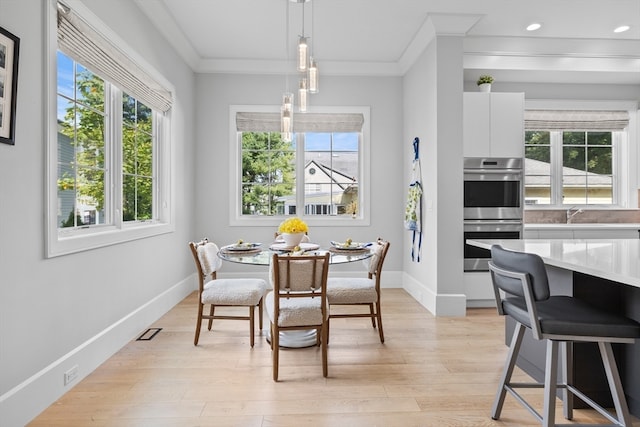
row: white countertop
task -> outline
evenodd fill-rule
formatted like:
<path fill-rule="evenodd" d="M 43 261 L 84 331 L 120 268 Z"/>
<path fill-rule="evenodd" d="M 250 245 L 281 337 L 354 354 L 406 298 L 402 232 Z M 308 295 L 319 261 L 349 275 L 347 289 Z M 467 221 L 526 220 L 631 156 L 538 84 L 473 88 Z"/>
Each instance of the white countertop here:
<path fill-rule="evenodd" d="M 636 229 L 640 230 L 640 224 L 636 223 L 524 223 L 524 229 L 546 229 L 544 230 L 553 229 L 595 229 L 599 230 L 608 229 Z"/>
<path fill-rule="evenodd" d="M 546 264 L 603 278 L 640 288 L 640 239 L 529 239 L 517 240 L 513 239 L 495 240 L 482 240 L 468 239 L 466 243 L 489 250 L 493 244 L 498 244 L 506 249 L 537 254 L 544 260 Z"/>

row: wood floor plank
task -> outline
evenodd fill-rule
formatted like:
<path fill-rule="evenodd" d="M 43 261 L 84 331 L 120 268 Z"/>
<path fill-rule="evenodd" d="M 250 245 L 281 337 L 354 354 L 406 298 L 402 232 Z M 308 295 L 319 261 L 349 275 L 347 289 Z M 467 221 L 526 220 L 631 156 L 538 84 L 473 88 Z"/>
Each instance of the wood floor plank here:
<path fill-rule="evenodd" d="M 163 328 L 151 341 L 132 341 L 32 421 L 29 427 L 133 427 L 232 426 L 261 427 L 375 426 L 466 427 L 523 427 L 539 425 L 510 395 L 506 399 L 501 420 L 495 421 L 489 417 L 495 391 L 507 352 L 504 342 L 504 319 L 498 316 L 495 309 L 469 309 L 466 317 L 434 317 L 402 289 L 384 289 L 382 301 L 385 343 L 380 343 L 378 334 L 368 319 L 337 319 L 331 323 L 328 378 L 323 378 L 320 348 L 282 349 L 280 357 L 280 382 L 273 383 L 271 349 L 265 338 L 266 330 L 256 334 L 255 347 L 250 348 L 247 322 L 220 320 L 210 332 L 203 327 L 199 345 L 193 346 L 197 297 L 193 293 L 150 327 Z M 575 422 L 604 421 L 600 415 L 590 410 L 576 410 Z M 525 390 L 535 404 L 542 404 L 541 392 Z M 515 374 L 522 382 L 530 379 L 517 369 Z M 558 420 L 563 422 L 561 404 L 557 401 Z M 232 314 L 244 314 L 245 310 L 231 309 Z M 640 421 L 634 418 L 634 427 L 640 427 Z"/>

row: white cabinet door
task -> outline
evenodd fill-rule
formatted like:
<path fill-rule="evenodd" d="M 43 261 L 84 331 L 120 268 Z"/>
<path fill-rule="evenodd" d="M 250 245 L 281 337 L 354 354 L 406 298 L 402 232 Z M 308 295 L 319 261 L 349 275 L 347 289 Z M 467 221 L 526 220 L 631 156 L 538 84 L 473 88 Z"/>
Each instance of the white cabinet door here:
<path fill-rule="evenodd" d="M 491 156 L 490 133 L 491 126 L 490 113 L 490 93 L 464 93 L 463 112 L 463 153 L 464 157 L 486 157 Z"/>
<path fill-rule="evenodd" d="M 468 157 L 524 157 L 524 93 L 483 93 L 465 92 L 463 96 L 463 156 Z"/>
<path fill-rule="evenodd" d="M 520 93 L 491 93 L 491 157 L 524 157 L 524 94 Z"/>
<path fill-rule="evenodd" d="M 538 230 L 538 238 L 543 239 L 574 239 L 574 233 L 572 229 L 563 229 L 557 230 Z"/>
<path fill-rule="evenodd" d="M 586 229 L 582 230 L 574 229 L 574 238 L 581 239 L 595 239 L 599 238 L 616 239 L 639 239 L 639 233 L 637 229 Z"/>

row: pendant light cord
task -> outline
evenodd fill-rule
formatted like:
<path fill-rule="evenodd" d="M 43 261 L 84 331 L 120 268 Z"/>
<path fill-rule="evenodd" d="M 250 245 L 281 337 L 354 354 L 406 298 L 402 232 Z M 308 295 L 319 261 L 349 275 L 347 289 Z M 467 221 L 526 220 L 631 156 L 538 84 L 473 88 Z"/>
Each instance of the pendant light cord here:
<path fill-rule="evenodd" d="M 289 0 L 284 0 L 286 3 L 286 24 L 285 47 L 286 52 L 285 81 L 285 92 L 289 92 L 289 62 L 290 58 L 289 53 L 289 48 L 290 26 L 289 21 L 290 9 Z"/>

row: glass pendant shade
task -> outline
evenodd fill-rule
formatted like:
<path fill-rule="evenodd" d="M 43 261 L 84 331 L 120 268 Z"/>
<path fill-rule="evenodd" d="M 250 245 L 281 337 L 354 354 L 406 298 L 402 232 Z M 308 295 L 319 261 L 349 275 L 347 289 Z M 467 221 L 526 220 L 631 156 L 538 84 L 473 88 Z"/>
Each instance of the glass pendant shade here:
<path fill-rule="evenodd" d="M 307 70 L 308 64 L 307 65 L 308 51 L 307 38 L 303 36 L 300 36 L 298 46 L 298 68 L 297 66 L 298 71 L 303 72 Z"/>
<path fill-rule="evenodd" d="M 293 111 L 294 97 L 293 93 L 288 92 L 284 92 L 286 93 L 283 93 L 282 101 L 282 105 L 283 109 L 285 109 L 289 111 Z"/>
<path fill-rule="evenodd" d="M 283 102 L 281 108 L 281 137 L 284 142 L 292 142 L 293 124 L 293 93 L 283 93 Z"/>
<path fill-rule="evenodd" d="M 311 93 L 319 93 L 319 77 L 317 64 L 314 58 L 312 56 L 309 63 L 308 90 Z"/>
<path fill-rule="evenodd" d="M 306 78 L 302 78 L 299 83 L 299 111 L 302 112 L 306 112 L 307 110 L 307 80 Z"/>

